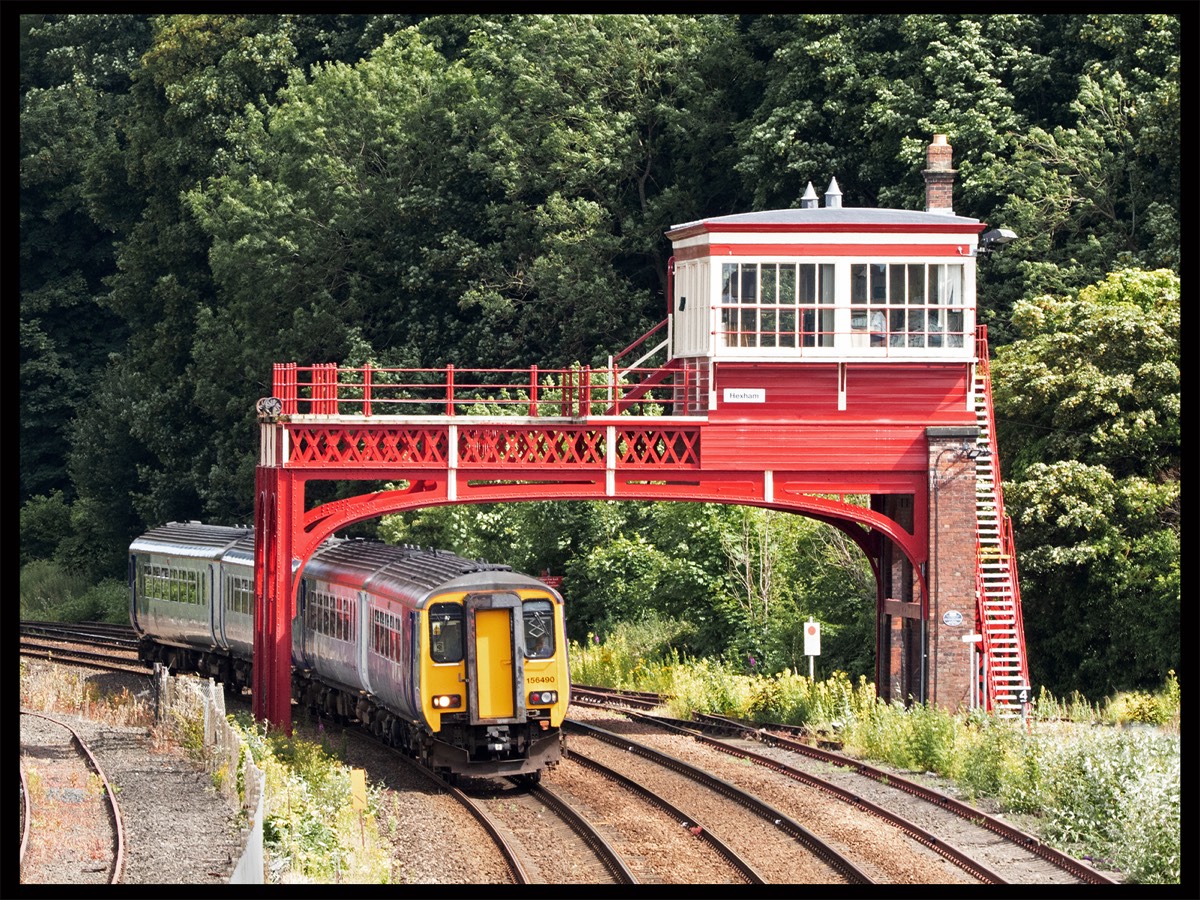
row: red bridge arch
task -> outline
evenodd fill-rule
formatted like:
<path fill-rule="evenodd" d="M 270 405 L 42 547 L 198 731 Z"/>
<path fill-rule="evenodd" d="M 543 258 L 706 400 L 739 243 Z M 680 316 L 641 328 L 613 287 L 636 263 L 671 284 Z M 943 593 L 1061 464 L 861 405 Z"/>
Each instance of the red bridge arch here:
<path fill-rule="evenodd" d="M 698 220 L 672 228 L 667 318 L 601 368 L 484 370 L 275 365 L 272 396 L 259 401 L 260 459 L 256 474 L 256 593 L 254 714 L 290 729 L 291 631 L 299 571 L 322 540 L 354 522 L 421 506 L 547 500 L 675 500 L 752 505 L 805 514 L 845 531 L 868 556 L 877 578 L 876 686 L 881 698 L 934 703 L 952 710 L 970 704 L 1017 717 L 1028 676 L 1011 528 L 1004 509 L 993 420 L 986 329 L 976 325 L 975 262 L 991 240 L 982 222 L 952 214 L 951 147 L 937 135 L 927 154 L 927 210 L 844 209 L 835 179 L 821 208 L 811 187 L 798 208 Z M 392 482 L 403 486 L 308 508 L 304 487 L 312 480 Z M 845 500 L 866 495 L 867 508 Z"/>

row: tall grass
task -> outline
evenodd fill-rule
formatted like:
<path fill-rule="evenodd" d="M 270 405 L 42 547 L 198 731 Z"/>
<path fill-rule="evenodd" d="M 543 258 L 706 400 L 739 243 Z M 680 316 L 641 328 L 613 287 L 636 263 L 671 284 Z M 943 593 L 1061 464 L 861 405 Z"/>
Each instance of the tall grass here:
<path fill-rule="evenodd" d="M 1160 693 L 1126 693 L 1094 705 L 1078 694 L 1060 701 L 1043 690 L 1027 723 L 994 717 L 978 710 L 953 714 L 934 706 L 880 702 L 864 677 L 853 685 L 843 672 L 818 682 L 788 670 L 770 676 L 745 674 L 740 662 L 682 659 L 663 639 L 671 630 L 666 623 L 653 623 L 652 635 L 640 634 L 641 624 L 618 628 L 603 642 L 591 635 L 585 644 L 572 644 L 572 679 L 579 683 L 664 694 L 672 716 L 686 718 L 694 711 L 836 732 L 848 753 L 911 771 L 930 772 L 952 779 L 968 799 L 992 798 L 1006 811 L 1031 815 L 1038 824 L 1038 837 L 1065 852 L 1122 870 L 1128 883 L 1179 884 L 1181 878 L 1180 687 L 1173 671 Z"/>
<path fill-rule="evenodd" d="M 367 809 L 360 814 L 354 807 L 351 794 L 351 771 L 329 745 L 285 736 L 251 720 L 247 714 L 239 713 L 230 718 L 249 746 L 254 763 L 265 772 L 267 805 L 264 811 L 263 836 L 273 883 L 388 883 L 391 877 L 389 856 L 375 821 L 379 798 L 379 787 L 368 788 Z"/>

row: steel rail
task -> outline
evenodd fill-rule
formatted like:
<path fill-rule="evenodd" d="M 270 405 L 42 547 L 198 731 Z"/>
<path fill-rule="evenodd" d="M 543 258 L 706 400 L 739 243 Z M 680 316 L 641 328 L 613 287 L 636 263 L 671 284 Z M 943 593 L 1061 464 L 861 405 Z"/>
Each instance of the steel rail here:
<path fill-rule="evenodd" d="M 55 662 L 64 663 L 114 671 L 124 671 L 137 674 L 148 675 L 152 673 L 152 666 L 134 658 L 120 659 L 103 653 L 81 650 L 54 645 L 48 645 L 22 639 L 20 643 L 20 656 Z"/>
<path fill-rule="evenodd" d="M 503 835 L 498 825 L 466 793 L 399 749 L 384 742 L 362 727 L 347 726 L 347 730 L 383 749 L 404 763 L 407 767 L 423 776 L 454 799 L 474 817 L 497 848 L 514 882 L 519 885 L 526 885 L 530 883 L 529 877 L 516 852 Z"/>
<path fill-rule="evenodd" d="M 768 882 L 734 851 L 702 825 L 694 820 L 686 813 L 660 797 L 634 780 L 576 751 L 571 751 L 570 759 L 610 780 L 619 784 L 670 815 L 685 828 L 701 826 L 697 836 L 711 846 L 735 871 L 752 884 L 767 884 Z"/>
<path fill-rule="evenodd" d="M 32 621 L 21 621 L 20 632 L 23 637 L 68 642 L 134 650 L 138 647 L 138 639 L 131 627 L 91 623 L 75 624 Z"/>
<path fill-rule="evenodd" d="M 989 884 L 1007 884 L 1006 880 L 962 851 L 905 818 L 850 791 L 773 759 L 739 747 L 735 747 L 688 727 L 688 723 L 652 716 L 642 716 L 635 713 L 625 713 L 639 721 L 652 723 L 688 736 L 706 745 L 740 759 L 745 759 L 814 788 L 824 791 L 851 805 L 886 821 L 980 881 Z"/>
<path fill-rule="evenodd" d="M 1049 862 L 1088 884 L 1101 885 L 1118 883 L 1070 856 L 1045 844 L 1037 838 L 1010 825 L 995 817 L 935 790 L 841 755 L 805 744 L 790 738 L 772 734 L 769 729 L 747 729 L 747 736 L 752 735 L 761 742 L 842 767 L 850 767 L 863 776 L 910 794 L 977 824 Z"/>
<path fill-rule="evenodd" d="M 21 708 L 21 714 L 40 718 L 55 724 L 66 730 L 70 735 L 73 743 L 100 780 L 107 802 L 106 806 L 113 829 L 114 838 L 113 859 L 109 880 L 109 884 L 119 884 L 123 875 L 125 838 L 122 818 L 116 796 L 102 768 L 86 743 L 71 726 L 51 716 Z M 22 858 L 23 860 L 25 843 L 23 839 L 22 846 Z"/>
<path fill-rule="evenodd" d="M 1088 884 L 1100 885 L 1120 883 L 1055 848 L 993 816 L 937 791 L 843 755 L 775 733 L 772 729 L 795 735 L 802 733 L 803 729 L 776 724 L 754 725 L 727 717 L 693 713 L 693 720 L 679 720 L 658 716 L 643 716 L 621 708 L 622 713 L 643 721 L 669 725 L 711 744 L 712 739 L 696 733 L 697 726 L 711 730 L 735 733 L 771 746 L 777 746 L 822 762 L 853 770 L 866 777 L 909 794 L 976 824 L 1035 855 Z M 586 695 L 589 690 L 601 698 L 609 693 L 606 689 L 586 688 L 582 700 L 599 706 L 599 701 L 589 701 Z M 744 755 L 749 751 L 721 746 L 719 742 L 713 746 L 735 755 Z M 612 692 L 618 705 L 622 703 L 621 691 Z M 841 791 L 831 785 L 825 785 L 826 790 Z M 934 838 L 939 847 L 951 848 Z M 861 798 L 856 799 L 863 804 L 869 803 Z M 773 760 L 765 764 L 778 765 Z M 576 689 L 573 685 L 572 700 Z"/>
<path fill-rule="evenodd" d="M 605 868 L 618 884 L 635 884 L 639 882 L 620 855 L 588 821 L 562 797 L 545 785 L 540 784 L 530 787 L 530 793 L 549 808 L 572 829 L 595 854 Z"/>

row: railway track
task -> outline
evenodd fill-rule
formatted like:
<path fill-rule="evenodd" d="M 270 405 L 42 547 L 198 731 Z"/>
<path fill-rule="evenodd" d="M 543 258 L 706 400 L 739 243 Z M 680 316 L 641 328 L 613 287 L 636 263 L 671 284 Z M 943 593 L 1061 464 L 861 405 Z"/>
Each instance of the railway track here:
<path fill-rule="evenodd" d="M 631 739 L 630 735 L 619 734 L 572 719 L 567 723 L 570 758 L 604 771 L 605 777 L 666 808 L 674 821 L 697 836 L 718 844 L 720 853 L 751 883 L 820 883 L 872 884 L 874 879 L 835 846 L 812 832 L 779 808 L 728 781 L 676 757 Z"/>
<path fill-rule="evenodd" d="M 49 715 L 21 709 L 21 741 L 22 833 L 20 866 L 23 884 L 31 872 L 55 872 L 54 883 L 120 883 L 124 872 L 125 836 L 123 823 L 115 792 L 91 749 L 71 726 Z M 45 859 L 34 861 L 34 855 L 48 856 L 52 864 Z"/>
<path fill-rule="evenodd" d="M 40 637 L 77 643 L 137 650 L 138 639 L 131 626 L 107 623 L 64 623 L 28 620 L 22 620 L 21 625 L 21 635 L 32 637 Z"/>
<path fill-rule="evenodd" d="M 421 789 L 452 800 L 467 815 L 485 832 L 460 858 L 480 854 L 483 839 L 505 858 L 501 874 L 465 877 L 478 883 L 977 883 L 1118 884 L 1103 873 L 1046 846 L 998 818 L 923 785 L 804 741 L 799 731 L 781 726 L 757 727 L 714 715 L 679 721 L 661 714 L 662 699 L 645 692 L 611 692 L 575 685 L 564 760 L 548 772 L 538 788 L 500 782 L 452 787 L 380 743 L 390 761 L 370 765 L 371 779 L 386 778 L 400 758 L 434 786 Z M 23 637 L 23 643 L 47 645 L 57 661 L 96 667 L 120 667 L 113 657 L 129 634 L 80 631 L 97 650 L 76 647 L 77 663 L 60 643 L 71 640 L 70 630 L 35 622 L 38 637 Z M 800 875 L 788 866 L 811 866 Z M 22 813 L 25 828 L 35 817 Z M 96 645 L 112 640 L 106 653 Z"/>
<path fill-rule="evenodd" d="M 662 706 L 653 696 L 573 686 L 572 701 L 595 708 L 615 710 L 631 722 L 645 723 L 766 771 L 771 771 L 825 793 L 894 826 L 976 880 L 984 883 L 1115 884 L 1109 876 L 1048 846 L 997 817 L 898 774 L 873 767 L 845 755 L 800 741 L 799 730 L 781 726 L 759 727 L 716 716 L 697 716 L 690 721 L 639 712 Z"/>
<path fill-rule="evenodd" d="M 116 671 L 144 674 L 152 672 L 152 666 L 138 660 L 138 642 L 131 627 L 98 623 L 75 624 L 22 621 L 20 631 L 20 656 Z"/>

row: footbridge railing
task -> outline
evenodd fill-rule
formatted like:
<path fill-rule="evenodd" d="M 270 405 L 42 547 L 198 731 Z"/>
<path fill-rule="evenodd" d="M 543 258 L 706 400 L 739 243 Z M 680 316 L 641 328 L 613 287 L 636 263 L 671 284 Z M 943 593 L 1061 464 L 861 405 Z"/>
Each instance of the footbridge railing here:
<path fill-rule="evenodd" d="M 274 365 L 272 396 L 279 401 L 279 416 L 448 416 L 495 415 L 577 419 L 617 414 L 645 416 L 669 415 L 673 395 L 686 390 L 687 371 L 676 369 L 577 366 L 558 370 L 532 366 L 528 369 L 420 368 L 394 368 L 324 364 L 305 366 L 289 363 Z"/>

